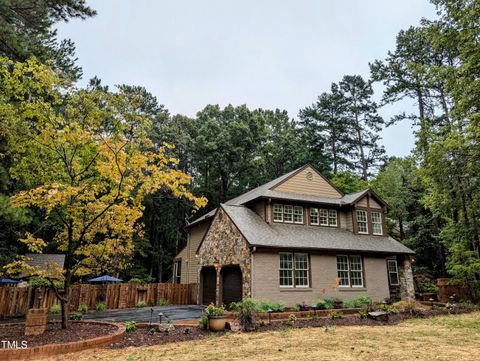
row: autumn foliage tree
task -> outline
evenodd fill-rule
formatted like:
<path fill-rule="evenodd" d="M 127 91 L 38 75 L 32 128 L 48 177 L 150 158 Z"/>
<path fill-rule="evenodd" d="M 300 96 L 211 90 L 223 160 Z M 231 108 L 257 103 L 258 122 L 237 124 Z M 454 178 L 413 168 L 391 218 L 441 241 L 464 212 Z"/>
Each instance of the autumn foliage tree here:
<path fill-rule="evenodd" d="M 11 171 L 13 177 L 26 188 L 10 198 L 15 207 L 41 209 L 47 217 L 54 217 L 59 223 L 58 230 L 50 241 L 29 233 L 21 240 L 31 252 L 41 253 L 47 245 L 66 255 L 64 269 L 39 270 L 29 266 L 24 257 L 8 265 L 8 271 L 46 277 L 54 288 L 62 306 L 62 327 L 67 327 L 69 291 L 73 276 L 95 274 L 100 270 L 117 271 L 127 264 L 133 253 L 133 236 L 142 233 L 141 217 L 144 207 L 142 203 L 145 196 L 161 189 L 169 191 L 173 196 L 186 199 L 197 209 L 206 204 L 206 199 L 195 197 L 188 189 L 191 177 L 176 168 L 176 160 L 165 155 L 165 146 L 155 146 L 148 137 L 153 121 L 146 113 L 136 111 L 135 97 L 127 96 L 121 90 L 116 93 L 97 88 L 79 90 L 71 87 L 47 66 L 34 62 L 16 63 L 2 58 L 0 68 L 0 114 L 5 127 L 10 150 L 16 162 Z M 64 290 L 55 289 L 53 280 L 57 276 L 64 280 Z"/>

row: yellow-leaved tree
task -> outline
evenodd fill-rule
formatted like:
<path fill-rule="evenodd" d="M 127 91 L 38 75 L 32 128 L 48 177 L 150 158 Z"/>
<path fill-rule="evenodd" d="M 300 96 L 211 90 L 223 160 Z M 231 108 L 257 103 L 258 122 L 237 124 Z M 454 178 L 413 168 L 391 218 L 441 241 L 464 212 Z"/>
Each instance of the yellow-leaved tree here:
<path fill-rule="evenodd" d="M 119 92 L 112 92 L 102 88 L 78 89 L 68 84 L 49 67 L 32 60 L 25 63 L 18 63 L 0 58 L 0 115 L 15 165 L 11 168 L 12 176 L 26 188 L 11 198 L 14 207 L 35 208 L 44 212 L 45 217 L 53 217 L 61 224 L 52 239 L 41 239 L 32 234 L 26 234 L 22 240 L 31 252 L 41 253 L 48 244 L 65 255 L 64 269 L 41 269 L 29 266 L 25 258 L 21 258 L 7 266 L 8 271 L 44 277 L 50 280 L 62 307 L 62 327 L 66 328 L 68 324 L 69 291 L 73 276 L 89 274 L 100 263 L 117 269 L 126 264 L 133 254 L 133 236 L 142 233 L 142 225 L 139 221 L 143 211 L 142 202 L 145 196 L 161 189 L 192 202 L 195 210 L 206 205 L 206 198 L 194 196 L 188 189 L 191 177 L 176 168 L 177 161 L 164 155 L 165 146 L 155 147 L 148 137 L 153 121 L 147 116 L 137 111 L 135 100 Z M 65 281 L 63 290 L 56 288 L 53 280 L 60 277 Z"/>

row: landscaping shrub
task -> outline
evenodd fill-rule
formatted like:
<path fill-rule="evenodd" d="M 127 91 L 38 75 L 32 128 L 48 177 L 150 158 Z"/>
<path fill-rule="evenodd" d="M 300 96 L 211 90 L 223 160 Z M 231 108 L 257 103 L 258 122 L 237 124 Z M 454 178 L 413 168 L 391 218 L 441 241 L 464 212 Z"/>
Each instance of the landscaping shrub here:
<path fill-rule="evenodd" d="M 187 335 L 191 333 L 191 329 L 189 328 L 185 328 L 183 331 L 183 333 Z"/>
<path fill-rule="evenodd" d="M 364 319 L 368 317 L 368 311 L 366 310 L 361 310 L 358 312 L 358 316 L 360 319 Z"/>
<path fill-rule="evenodd" d="M 79 321 L 83 319 L 83 315 L 82 314 L 77 312 L 74 312 L 70 314 L 69 319 L 73 321 Z"/>
<path fill-rule="evenodd" d="M 339 319 L 343 318 L 343 314 L 340 312 L 334 311 L 330 313 L 330 318 L 333 319 Z"/>
<path fill-rule="evenodd" d="M 399 312 L 399 311 L 394 304 L 390 305 L 382 304 L 380 307 L 380 309 L 390 315 L 391 314 L 398 314 Z"/>
<path fill-rule="evenodd" d="M 297 321 L 297 317 L 294 314 L 290 314 L 289 318 L 288 319 L 283 321 L 284 324 L 291 326 L 293 326 L 296 321 Z"/>
<path fill-rule="evenodd" d="M 346 308 L 362 308 L 367 309 L 371 307 L 372 305 L 372 301 L 370 297 L 368 296 L 359 296 L 348 300 L 344 300 L 342 305 Z"/>
<path fill-rule="evenodd" d="M 54 305 L 50 307 L 49 312 L 53 314 L 59 314 L 61 311 L 61 305 L 59 304 L 54 304 Z"/>
<path fill-rule="evenodd" d="M 238 319 L 240 324 L 244 330 L 249 330 L 255 328 L 256 316 L 256 304 L 254 300 L 250 299 L 245 300 L 237 303 L 238 309 Z"/>
<path fill-rule="evenodd" d="M 418 281 L 418 288 L 421 293 L 434 293 L 438 291 L 438 286 L 433 282 L 426 280 L 420 280 L 422 281 Z"/>
<path fill-rule="evenodd" d="M 240 307 L 241 302 L 232 302 L 228 305 L 227 309 L 232 312 L 238 312 Z"/>
<path fill-rule="evenodd" d="M 331 299 L 322 299 L 314 302 L 314 306 L 317 308 L 322 309 L 333 309 L 335 305 L 335 300 Z"/>
<path fill-rule="evenodd" d="M 151 335 L 155 335 L 157 333 L 157 329 L 155 327 L 151 327 L 149 331 L 150 336 Z"/>
<path fill-rule="evenodd" d="M 97 302 L 96 305 L 96 310 L 102 312 L 106 310 L 106 306 L 104 302 Z"/>
<path fill-rule="evenodd" d="M 147 303 L 144 301 L 139 301 L 136 305 L 137 308 L 142 308 L 147 306 Z"/>
<path fill-rule="evenodd" d="M 466 302 L 462 302 L 458 303 L 458 307 L 461 309 L 470 311 L 476 309 L 477 307 L 476 305 L 469 301 L 464 301 Z"/>
<path fill-rule="evenodd" d="M 283 303 L 275 303 L 264 300 L 260 300 L 262 301 L 256 301 L 256 311 L 259 312 L 266 312 L 270 309 L 274 312 L 282 312 L 286 309 Z"/>
<path fill-rule="evenodd" d="M 399 301 L 392 304 L 392 306 L 400 312 L 408 312 L 412 313 L 413 312 L 415 308 L 414 303 L 405 301 L 401 300 L 403 301 Z"/>
<path fill-rule="evenodd" d="M 78 311 L 84 314 L 85 313 L 87 313 L 89 308 L 88 305 L 84 304 L 80 304 L 82 305 L 79 305 Z"/>
<path fill-rule="evenodd" d="M 199 320 L 199 324 L 202 329 L 207 330 L 208 328 L 208 316 L 205 314 L 203 314 Z"/>
<path fill-rule="evenodd" d="M 169 305 L 169 301 L 165 298 L 163 298 L 158 301 L 158 306 L 167 306 Z"/>
<path fill-rule="evenodd" d="M 126 332 L 132 332 L 136 330 L 137 326 L 135 321 L 126 321 L 125 324 Z"/>

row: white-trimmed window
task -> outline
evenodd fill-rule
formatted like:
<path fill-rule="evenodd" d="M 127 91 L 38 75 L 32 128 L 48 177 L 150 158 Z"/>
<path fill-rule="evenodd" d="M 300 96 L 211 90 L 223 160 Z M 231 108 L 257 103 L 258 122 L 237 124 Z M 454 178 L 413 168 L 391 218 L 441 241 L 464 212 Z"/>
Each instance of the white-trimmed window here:
<path fill-rule="evenodd" d="M 303 224 L 303 217 L 304 213 L 303 208 L 302 206 L 295 206 L 294 209 L 294 223 Z"/>
<path fill-rule="evenodd" d="M 284 210 L 283 216 L 285 224 L 286 223 L 293 223 L 293 206 L 289 205 L 285 205 L 283 206 Z"/>
<path fill-rule="evenodd" d="M 307 253 L 285 253 L 281 252 L 280 255 L 280 265 L 279 272 L 280 288 L 288 287 L 309 288 L 309 258 Z"/>
<path fill-rule="evenodd" d="M 382 225 L 382 217 L 380 212 L 373 211 L 375 212 L 371 212 L 372 224 L 372 231 L 374 235 L 381 235 L 383 234 Z"/>
<path fill-rule="evenodd" d="M 173 283 L 178 284 L 182 283 L 181 282 L 181 260 L 177 260 L 174 262 L 173 269 Z"/>
<path fill-rule="evenodd" d="M 273 218 L 274 222 L 283 222 L 283 206 L 279 204 L 274 204 L 273 207 Z"/>
<path fill-rule="evenodd" d="M 309 270 L 308 253 L 294 253 L 295 265 L 295 287 L 309 287 Z"/>
<path fill-rule="evenodd" d="M 343 255 L 339 255 L 338 257 L 337 255 L 337 273 L 339 280 L 339 286 L 342 287 L 347 287 L 350 285 L 349 268 L 348 256 Z"/>
<path fill-rule="evenodd" d="M 358 233 L 367 234 L 368 234 L 368 229 L 367 212 L 362 210 L 358 210 L 356 211 L 357 225 Z"/>
<path fill-rule="evenodd" d="M 310 224 L 313 225 L 319 225 L 319 212 L 318 208 L 310 208 Z"/>
<path fill-rule="evenodd" d="M 293 287 L 293 254 L 291 253 L 280 253 L 280 266 L 279 271 L 280 283 L 280 287 Z"/>
<path fill-rule="evenodd" d="M 329 226 L 336 227 L 337 225 L 337 211 L 335 210 L 329 210 L 328 213 L 328 220 Z"/>
<path fill-rule="evenodd" d="M 390 285 L 394 286 L 398 286 L 399 284 L 399 277 L 398 273 L 397 260 L 393 259 L 389 259 L 391 260 L 387 260 L 387 266 L 389 281 Z"/>
<path fill-rule="evenodd" d="M 339 286 L 342 287 L 352 287 L 352 288 L 364 286 L 363 277 L 363 268 L 362 257 L 357 255 L 337 255 L 337 273 L 339 280 Z"/>
<path fill-rule="evenodd" d="M 324 226 L 328 226 L 328 210 L 324 209 L 320 209 L 319 211 L 320 217 L 320 225 Z"/>

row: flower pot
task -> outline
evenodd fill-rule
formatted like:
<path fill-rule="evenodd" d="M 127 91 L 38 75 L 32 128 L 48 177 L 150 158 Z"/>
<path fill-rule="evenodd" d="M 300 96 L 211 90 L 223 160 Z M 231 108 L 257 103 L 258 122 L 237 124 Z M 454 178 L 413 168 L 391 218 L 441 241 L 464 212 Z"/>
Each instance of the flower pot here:
<path fill-rule="evenodd" d="M 225 328 L 226 320 L 224 316 L 223 315 L 221 316 L 210 316 L 208 321 L 209 327 L 210 330 L 216 332 L 223 331 Z"/>

